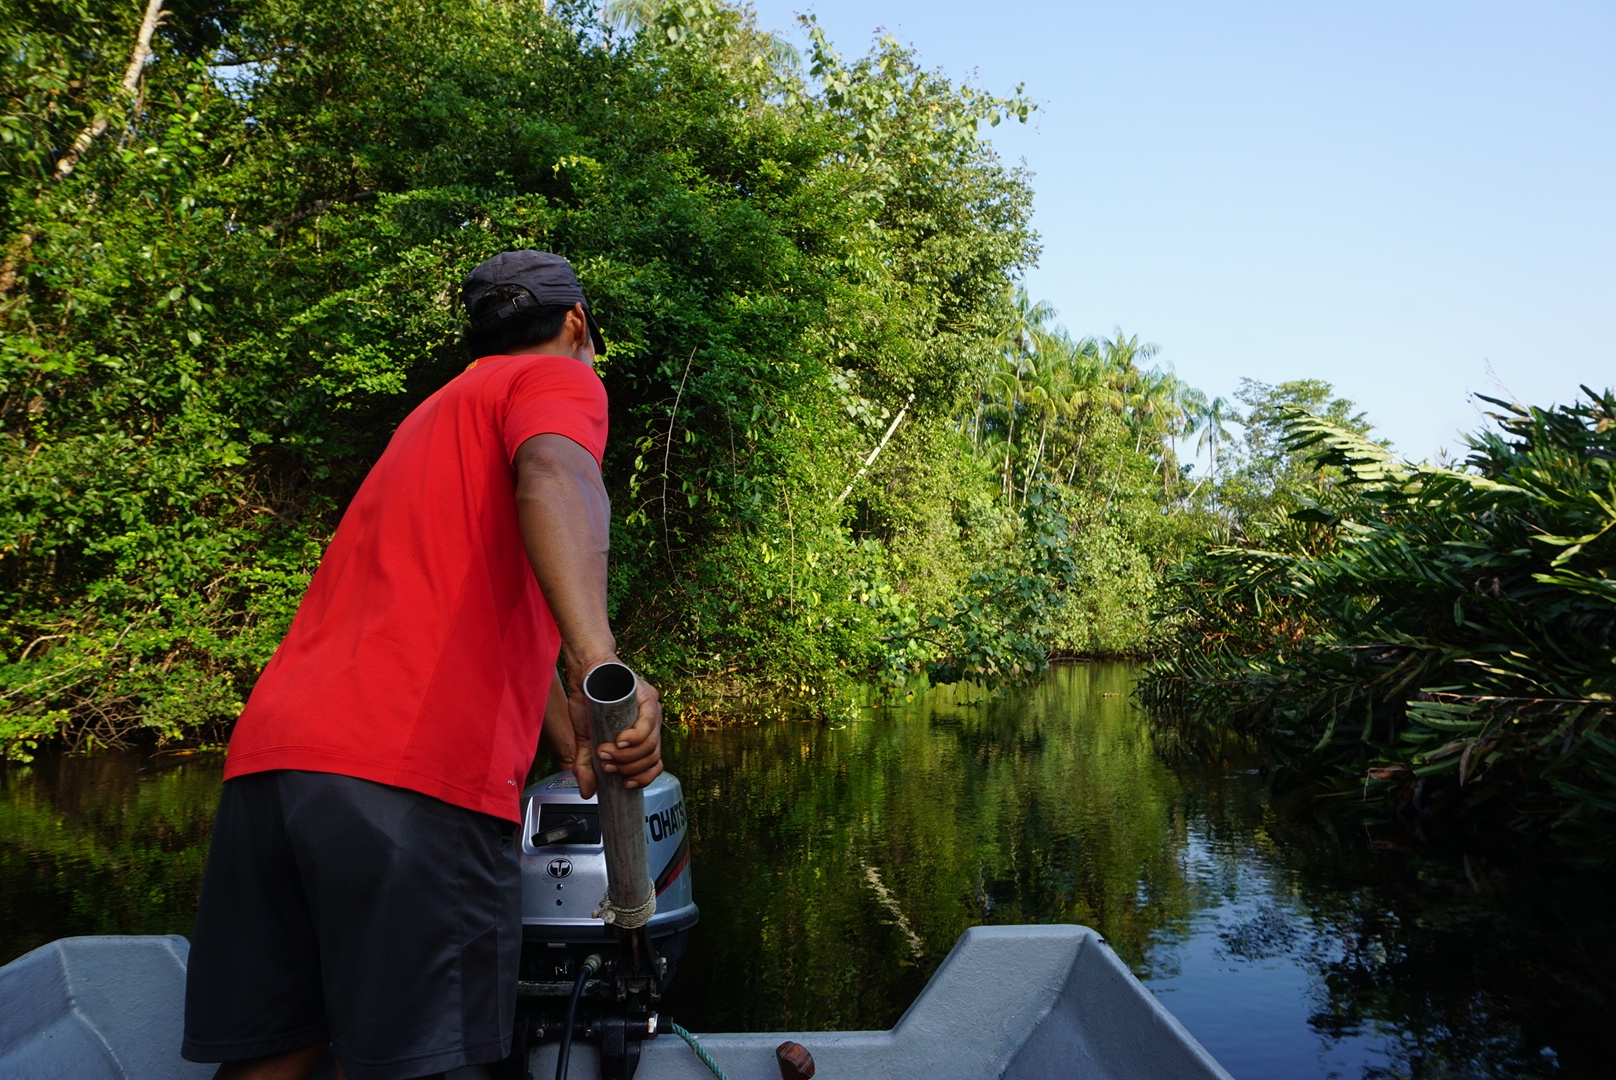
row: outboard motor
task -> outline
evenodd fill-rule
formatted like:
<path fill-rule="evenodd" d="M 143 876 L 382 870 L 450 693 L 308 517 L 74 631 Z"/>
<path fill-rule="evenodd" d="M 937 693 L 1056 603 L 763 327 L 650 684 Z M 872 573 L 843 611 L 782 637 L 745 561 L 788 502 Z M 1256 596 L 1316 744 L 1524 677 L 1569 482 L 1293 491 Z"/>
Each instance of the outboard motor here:
<path fill-rule="evenodd" d="M 567 1036 L 569 1011 L 575 1013 L 569 1033 L 598 1043 L 602 1080 L 630 1080 L 638 1063 L 641 1040 L 657 1035 L 659 1002 L 698 918 L 689 872 L 689 833 L 682 787 L 676 778 L 664 772 L 642 791 L 649 866 L 657 909 L 644 928 L 628 932 L 603 922 L 598 913 L 609 886 L 598 799 L 582 800 L 571 772 L 551 775 L 523 791 L 521 854 L 523 943 L 513 1052 L 503 1072 L 517 1080 L 526 1076 L 528 1049 L 533 1041 Z"/>

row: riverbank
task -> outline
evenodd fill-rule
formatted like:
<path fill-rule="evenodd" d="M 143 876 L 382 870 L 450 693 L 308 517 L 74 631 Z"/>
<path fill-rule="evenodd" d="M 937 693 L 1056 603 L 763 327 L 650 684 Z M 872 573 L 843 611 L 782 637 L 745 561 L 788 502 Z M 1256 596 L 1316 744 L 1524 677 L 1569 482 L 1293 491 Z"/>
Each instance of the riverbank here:
<path fill-rule="evenodd" d="M 0 157 L 0 621 L 0 756 L 24 760 L 36 750 L 217 740 L 234 720 L 289 623 L 344 509 L 406 415 L 466 368 L 457 285 L 472 267 L 501 250 L 544 247 L 574 263 L 608 345 L 595 367 L 609 395 L 611 435 L 601 469 L 613 506 L 609 608 L 623 655 L 678 703 L 744 672 L 752 695 L 831 695 L 865 679 L 1006 682 L 1040 669 L 1049 650 L 1129 653 L 1150 630 L 1149 603 L 1160 571 L 1194 546 L 1193 488 L 1176 451 L 1199 421 L 1198 394 L 1150 361 L 1155 348 L 1135 335 L 1069 335 L 1020 284 L 1038 256 L 1028 174 L 999 160 L 985 133 L 994 123 L 1027 120 L 1033 102 L 944 77 L 891 36 L 846 56 L 816 28 L 801 58 L 737 5 L 469 5 L 448 0 L 333 0 L 314 9 L 243 0 L 223 24 L 202 10 L 169 9 L 142 62 L 129 66 L 139 23 L 124 0 L 88 0 L 81 19 L 52 20 L 29 8 L 0 8 L 0 37 L 29 44 L 0 54 L 0 78 L 17 91 Z M 81 138 L 90 139 L 60 176 L 40 165 Z M 268 42 L 298 62 L 238 65 Z M 138 116 L 107 116 L 108 95 L 139 99 Z"/>

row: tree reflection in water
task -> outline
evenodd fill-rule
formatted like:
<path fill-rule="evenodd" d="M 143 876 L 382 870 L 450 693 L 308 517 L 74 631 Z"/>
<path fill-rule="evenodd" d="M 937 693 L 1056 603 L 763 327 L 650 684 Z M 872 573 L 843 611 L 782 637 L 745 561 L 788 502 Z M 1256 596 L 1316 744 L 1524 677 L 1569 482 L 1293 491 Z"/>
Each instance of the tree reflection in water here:
<path fill-rule="evenodd" d="M 1551 853 L 1472 843 L 1422 844 L 1394 830 L 1364 824 L 1373 815 L 1276 784 L 1276 774 L 1239 747 L 1183 749 L 1143 720 L 1130 699 L 1131 671 L 1121 664 L 1060 667 L 1028 694 L 979 704 L 952 687 L 843 725 L 772 724 L 692 731 L 675 742 L 672 758 L 692 804 L 695 882 L 704 917 L 667 1008 L 704 1030 L 878 1028 L 893 1024 L 965 926 L 982 923 L 1075 921 L 1094 926 L 1237 1077 L 1483 1077 L 1607 1075 L 1603 1028 L 1616 1014 L 1611 878 L 1556 862 Z"/>
<path fill-rule="evenodd" d="M 1472 841 L 1420 842 L 1392 828 L 1365 825 L 1366 814 L 1282 785 L 1239 747 L 1185 749 L 1147 724 L 1130 701 L 1131 671 L 1122 665 L 1061 666 L 1025 695 L 981 702 L 952 687 L 839 724 L 777 722 L 667 733 L 667 755 L 689 798 L 695 884 L 703 915 L 665 1010 L 695 1030 L 880 1028 L 895 1022 L 964 928 L 973 924 L 1070 921 L 1093 925 L 1238 1078 L 1607 1076 L 1604 1032 L 1616 1014 L 1611 877 L 1571 866 L 1550 852 Z M 217 783 L 219 760 L 106 755 L 10 768 L 0 781 L 0 961 L 64 933 L 188 932 Z"/>
<path fill-rule="evenodd" d="M 218 791 L 222 757 L 217 754 L 150 758 L 140 754 L 108 752 L 88 757 L 44 757 L 30 765 L 0 766 L 0 963 L 63 935 L 123 933 L 190 933 Z"/>

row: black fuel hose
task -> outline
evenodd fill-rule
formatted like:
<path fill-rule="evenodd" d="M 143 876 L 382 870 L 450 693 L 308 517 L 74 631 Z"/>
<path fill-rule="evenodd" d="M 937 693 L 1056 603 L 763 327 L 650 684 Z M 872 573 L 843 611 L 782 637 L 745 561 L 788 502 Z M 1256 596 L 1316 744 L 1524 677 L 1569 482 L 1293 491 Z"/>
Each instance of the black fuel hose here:
<path fill-rule="evenodd" d="M 603 963 L 599 954 L 590 954 L 584 961 L 577 976 L 571 995 L 566 1020 L 566 1024 L 561 1037 L 556 1074 L 556 1080 L 566 1080 L 573 1038 L 573 1033 L 577 1010 L 583 987 L 587 979 L 598 971 Z"/>

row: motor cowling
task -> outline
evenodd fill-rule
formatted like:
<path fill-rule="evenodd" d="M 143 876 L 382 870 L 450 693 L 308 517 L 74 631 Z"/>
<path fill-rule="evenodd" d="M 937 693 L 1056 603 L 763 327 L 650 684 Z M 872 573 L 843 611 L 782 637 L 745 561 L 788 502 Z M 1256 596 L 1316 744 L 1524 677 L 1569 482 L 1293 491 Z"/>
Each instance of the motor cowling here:
<path fill-rule="evenodd" d="M 544 778 L 523 791 L 521 851 L 523 947 L 518 988 L 517 1043 L 512 1056 L 524 1060 L 529 1040 L 557 1037 L 565 1023 L 566 1005 L 586 957 L 596 955 L 604 961 L 599 971 L 585 980 L 573 1037 L 599 1041 L 603 1078 L 632 1076 L 640 1040 L 656 1035 L 656 1007 L 699 917 L 691 886 L 689 826 L 681 784 L 666 771 L 644 789 L 645 825 L 656 912 L 640 933 L 623 932 L 596 916 L 607 893 L 607 870 L 597 800 L 580 798 L 574 775 L 565 771 Z"/>

